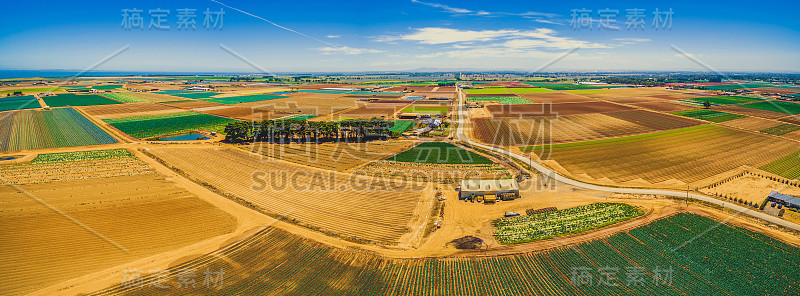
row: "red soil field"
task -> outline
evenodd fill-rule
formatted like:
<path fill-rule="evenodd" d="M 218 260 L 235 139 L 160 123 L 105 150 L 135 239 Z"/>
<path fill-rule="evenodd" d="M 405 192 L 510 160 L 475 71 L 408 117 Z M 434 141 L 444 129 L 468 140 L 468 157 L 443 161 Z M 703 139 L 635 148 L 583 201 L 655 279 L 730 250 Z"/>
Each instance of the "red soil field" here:
<path fill-rule="evenodd" d="M 580 103 L 561 103 L 547 104 L 491 105 L 487 106 L 488 111 L 495 117 L 531 117 L 546 116 L 567 115 L 593 113 L 600 113 L 630 110 L 634 108 L 605 102 L 582 102 Z"/>
<path fill-rule="evenodd" d="M 665 102 L 657 101 L 649 102 L 634 103 L 630 105 L 646 108 L 652 110 L 666 112 L 686 110 L 694 109 L 696 108 L 691 106 L 674 103 Z"/>

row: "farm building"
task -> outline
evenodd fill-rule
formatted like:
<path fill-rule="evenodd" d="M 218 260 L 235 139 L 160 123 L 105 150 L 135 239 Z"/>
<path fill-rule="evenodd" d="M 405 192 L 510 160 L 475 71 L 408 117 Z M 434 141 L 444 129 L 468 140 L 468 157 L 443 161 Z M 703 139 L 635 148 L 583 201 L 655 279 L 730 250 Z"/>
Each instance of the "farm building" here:
<path fill-rule="evenodd" d="M 796 209 L 800 209 L 800 198 L 795 197 L 783 194 L 776 191 L 772 191 L 768 196 L 769 201 L 778 203 L 783 205 L 787 207 L 791 207 Z"/>
<path fill-rule="evenodd" d="M 512 179 L 502 179 L 500 180 L 462 180 L 459 190 L 459 199 L 473 198 L 478 196 L 499 198 L 503 200 L 513 199 L 519 197 L 519 186 L 516 180 Z"/>

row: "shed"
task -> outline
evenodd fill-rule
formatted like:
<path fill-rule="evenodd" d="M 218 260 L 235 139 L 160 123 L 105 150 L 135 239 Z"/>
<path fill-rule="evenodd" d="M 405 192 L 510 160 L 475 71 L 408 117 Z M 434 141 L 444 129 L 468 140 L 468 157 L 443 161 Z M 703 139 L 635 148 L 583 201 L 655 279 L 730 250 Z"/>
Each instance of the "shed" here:
<path fill-rule="evenodd" d="M 500 180 L 462 180 L 459 190 L 459 199 L 473 198 L 479 196 L 493 195 L 499 197 L 503 200 L 513 199 L 519 197 L 519 183 L 514 179 L 502 179 Z"/>

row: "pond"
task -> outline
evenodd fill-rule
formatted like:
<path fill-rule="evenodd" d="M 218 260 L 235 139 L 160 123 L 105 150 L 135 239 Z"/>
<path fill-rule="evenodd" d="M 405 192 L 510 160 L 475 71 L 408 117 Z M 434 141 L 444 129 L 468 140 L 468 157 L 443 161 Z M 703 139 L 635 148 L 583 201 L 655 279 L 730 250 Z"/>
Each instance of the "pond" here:
<path fill-rule="evenodd" d="M 181 135 L 177 136 L 167 137 L 159 139 L 159 141 L 187 141 L 202 140 L 206 140 L 211 139 L 201 134 L 184 134 L 186 135 Z"/>

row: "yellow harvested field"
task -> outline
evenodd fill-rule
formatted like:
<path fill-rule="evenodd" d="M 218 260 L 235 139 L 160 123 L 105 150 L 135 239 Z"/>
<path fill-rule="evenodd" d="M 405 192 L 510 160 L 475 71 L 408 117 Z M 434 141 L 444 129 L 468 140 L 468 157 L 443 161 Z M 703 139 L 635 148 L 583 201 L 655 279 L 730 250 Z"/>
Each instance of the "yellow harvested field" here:
<path fill-rule="evenodd" d="M 387 243 L 397 243 L 404 234 L 410 232 L 412 220 L 415 216 L 426 185 L 391 181 L 383 179 L 369 179 L 327 171 L 312 169 L 269 158 L 263 158 L 238 149 L 166 148 L 162 149 L 152 149 L 151 153 L 172 167 L 183 172 L 196 181 L 207 184 L 229 196 L 235 197 L 236 201 L 261 210 L 275 217 L 281 217 L 289 221 L 332 235 L 360 241 Z"/>
<path fill-rule="evenodd" d="M 555 160 L 560 166 L 573 175 L 596 180 L 605 179 L 615 182 L 624 182 L 640 179 L 652 183 L 676 180 L 685 183 L 699 181 L 742 166 L 760 167 L 784 156 L 788 153 L 797 149 L 795 142 L 749 132 L 708 125 L 616 139 L 558 145 L 534 151 L 542 158 Z"/>
<path fill-rule="evenodd" d="M 18 187 L 36 197 L 35 199 L 12 186 L 0 186 L 0 213 L 0 222 L 3 226 L 0 231 L 0 294 L 7 295 L 25 294 L 73 278 L 192 244 L 234 230 L 236 222 L 232 216 L 199 199 L 158 174 L 139 175 L 22 185 Z M 39 202 L 40 200 L 111 240 L 114 244 L 96 235 Z"/>
<path fill-rule="evenodd" d="M 168 95 L 149 92 L 135 92 L 134 96 L 145 98 L 152 101 L 157 102 L 173 101 L 183 99 L 183 98 Z"/>
<path fill-rule="evenodd" d="M 754 117 L 748 117 L 727 121 L 721 123 L 719 124 L 753 131 L 758 131 L 783 124 L 782 122 Z"/>
<path fill-rule="evenodd" d="M 627 88 L 607 89 L 607 92 L 594 92 L 580 93 L 581 95 L 593 98 L 620 103 L 635 103 L 648 102 L 663 101 L 663 98 L 668 98 L 679 99 L 683 98 L 688 99 L 696 96 L 689 95 L 677 90 L 668 90 L 662 87 L 645 87 L 641 88 Z"/>
<path fill-rule="evenodd" d="M 507 179 L 514 176 L 511 171 L 499 164 L 489 164 L 485 165 L 473 164 L 434 164 L 390 161 L 378 161 L 366 165 L 353 171 L 353 174 L 375 177 L 381 177 L 429 182 L 437 182 L 449 184 L 457 183 L 466 179 Z"/>
<path fill-rule="evenodd" d="M 268 157 L 296 163 L 322 169 L 344 172 L 358 167 L 373 161 L 385 159 L 410 148 L 413 142 L 407 141 L 374 141 L 365 143 L 330 143 L 282 144 L 256 143 L 247 147 L 249 151 Z"/>

